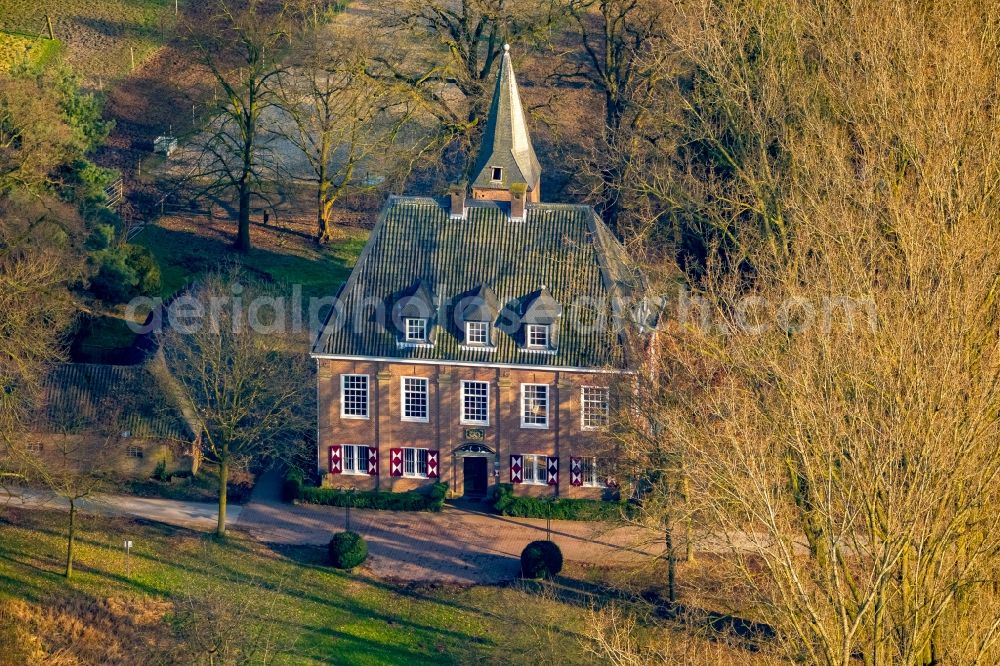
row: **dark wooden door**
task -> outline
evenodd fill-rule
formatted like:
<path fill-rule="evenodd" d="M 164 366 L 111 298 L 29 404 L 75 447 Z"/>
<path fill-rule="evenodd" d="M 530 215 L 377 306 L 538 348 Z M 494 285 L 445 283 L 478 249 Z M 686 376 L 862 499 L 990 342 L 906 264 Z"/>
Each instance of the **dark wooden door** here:
<path fill-rule="evenodd" d="M 463 466 L 464 472 L 464 496 L 485 496 L 488 485 L 488 466 L 486 457 L 465 457 Z"/>

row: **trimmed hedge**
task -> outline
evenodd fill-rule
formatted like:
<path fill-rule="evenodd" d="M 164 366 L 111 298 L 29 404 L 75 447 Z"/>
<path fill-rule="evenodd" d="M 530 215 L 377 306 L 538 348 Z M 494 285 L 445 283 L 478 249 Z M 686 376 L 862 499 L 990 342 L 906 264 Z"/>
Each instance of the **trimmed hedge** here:
<path fill-rule="evenodd" d="M 298 499 L 304 503 L 332 506 L 399 511 L 427 511 L 436 512 L 441 510 L 448 487 L 446 483 L 434 483 L 426 492 L 410 491 L 396 493 L 381 491 L 354 491 L 339 489 L 304 486 L 299 489 Z"/>
<path fill-rule="evenodd" d="M 521 569 L 522 577 L 536 579 L 553 577 L 561 571 L 563 564 L 563 557 L 559 548 L 553 541 L 539 541 L 530 542 L 521 553 Z"/>
<path fill-rule="evenodd" d="M 506 516 L 528 518 L 549 518 L 563 520 L 594 521 L 612 521 L 631 514 L 635 506 L 629 502 L 563 498 L 548 498 L 521 496 L 514 496 L 512 484 L 498 484 L 493 506 L 495 512 Z"/>
<path fill-rule="evenodd" d="M 352 531 L 344 531 L 334 535 L 328 545 L 329 564 L 340 569 L 351 569 L 363 563 L 367 557 L 368 553 L 367 543 L 361 535 Z"/>
<path fill-rule="evenodd" d="M 293 467 L 287 471 L 283 481 L 282 490 L 282 498 L 284 502 L 290 503 L 301 498 L 303 488 L 305 487 L 303 470 Z"/>

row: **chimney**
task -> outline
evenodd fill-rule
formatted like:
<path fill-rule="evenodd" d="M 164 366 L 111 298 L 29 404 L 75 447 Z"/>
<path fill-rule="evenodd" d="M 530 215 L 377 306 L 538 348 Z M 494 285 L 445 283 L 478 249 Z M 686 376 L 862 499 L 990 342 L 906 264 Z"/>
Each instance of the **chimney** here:
<path fill-rule="evenodd" d="M 511 220 L 516 221 L 525 221 L 525 209 L 527 190 L 527 183 L 513 183 L 510 188 L 511 197 L 510 202 L 511 206 L 510 211 Z"/>
<path fill-rule="evenodd" d="M 462 220 L 466 218 L 466 187 L 465 183 L 460 183 L 450 187 L 450 218 L 454 220 Z"/>

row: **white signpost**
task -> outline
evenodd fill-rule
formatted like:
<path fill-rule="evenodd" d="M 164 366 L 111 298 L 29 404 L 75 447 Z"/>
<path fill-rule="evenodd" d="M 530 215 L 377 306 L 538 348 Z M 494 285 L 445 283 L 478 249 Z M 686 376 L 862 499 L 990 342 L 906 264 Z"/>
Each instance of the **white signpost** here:
<path fill-rule="evenodd" d="M 126 567 L 126 577 L 130 577 L 130 552 L 133 546 L 133 541 L 129 540 L 125 540 L 124 543 Z"/>

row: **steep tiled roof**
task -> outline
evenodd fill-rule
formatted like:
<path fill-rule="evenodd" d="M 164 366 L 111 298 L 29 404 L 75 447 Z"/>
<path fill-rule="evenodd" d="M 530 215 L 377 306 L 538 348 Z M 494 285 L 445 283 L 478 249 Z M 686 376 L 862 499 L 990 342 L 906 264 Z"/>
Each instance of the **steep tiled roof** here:
<path fill-rule="evenodd" d="M 510 221 L 506 204 L 473 201 L 464 220 L 451 220 L 447 203 L 432 198 L 394 197 L 389 199 L 352 275 L 339 294 L 342 307 L 335 308 L 314 347 L 314 354 L 340 357 L 410 359 L 543 367 L 624 369 L 628 366 L 620 339 L 613 326 L 593 326 L 596 317 L 604 316 L 609 323 L 612 298 L 641 290 L 641 276 L 626 265 L 623 250 L 589 206 L 538 204 L 529 205 L 525 222 Z M 510 312 L 523 312 L 523 306 L 544 287 L 562 308 L 557 347 L 552 353 L 518 349 L 514 333 L 497 332 L 493 337 L 497 349 L 490 351 L 461 346 L 462 335 L 454 320 L 456 304 L 484 286 L 493 291 L 504 309 L 500 321 Z M 393 305 L 420 279 L 436 298 L 438 332 L 432 346 L 407 346 L 399 343 L 398 322 L 392 322 Z M 378 317 L 376 303 L 383 303 L 386 316 Z"/>
<path fill-rule="evenodd" d="M 190 439 L 186 426 L 178 411 L 166 400 L 155 377 L 144 366 L 125 366 L 65 363 L 56 365 L 45 378 L 43 385 L 44 405 L 35 428 L 44 432 L 82 432 L 100 430 L 128 431 L 132 436 L 147 438 Z"/>
<path fill-rule="evenodd" d="M 538 186 L 541 170 L 531 140 L 508 49 L 506 45 L 497 78 L 497 82 L 474 171 L 472 187 L 508 189 L 515 183 L 523 183 L 533 190 Z M 503 180 L 499 182 L 493 182 L 491 168 L 495 166 L 503 168 Z"/>

